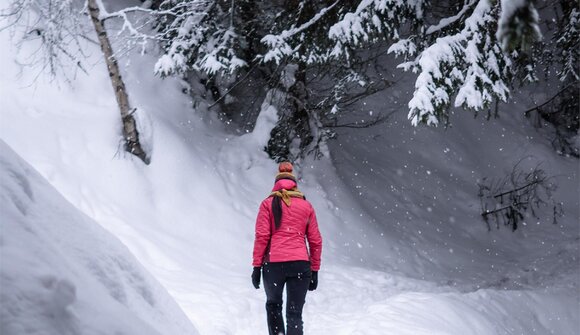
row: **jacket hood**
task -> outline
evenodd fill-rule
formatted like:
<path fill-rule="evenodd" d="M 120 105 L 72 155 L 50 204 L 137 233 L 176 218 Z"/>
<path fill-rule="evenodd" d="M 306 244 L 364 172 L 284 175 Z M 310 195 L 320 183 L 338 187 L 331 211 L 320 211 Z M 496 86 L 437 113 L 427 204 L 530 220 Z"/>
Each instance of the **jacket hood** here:
<path fill-rule="evenodd" d="M 282 189 L 290 190 L 296 187 L 298 185 L 293 180 L 285 179 L 279 179 L 274 185 L 272 192 L 278 191 Z"/>

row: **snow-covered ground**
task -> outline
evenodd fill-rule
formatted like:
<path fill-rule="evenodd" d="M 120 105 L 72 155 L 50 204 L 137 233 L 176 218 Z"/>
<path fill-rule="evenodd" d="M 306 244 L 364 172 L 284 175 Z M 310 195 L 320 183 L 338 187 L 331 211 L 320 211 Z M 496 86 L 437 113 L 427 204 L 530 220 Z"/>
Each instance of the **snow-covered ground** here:
<path fill-rule="evenodd" d="M 471 111 L 454 111 L 449 128 L 414 128 L 405 118 L 405 84 L 400 89 L 394 88 L 390 96 L 367 101 L 364 109 L 378 111 L 387 108 L 398 108 L 403 112 L 395 113 L 385 125 L 356 131 L 338 133 L 339 141 L 331 143 L 332 161 L 342 182 L 353 195 L 354 202 L 363 209 L 361 221 L 370 226 L 376 226 L 385 234 L 392 238 L 399 249 L 398 258 L 412 267 L 412 271 L 402 268 L 407 274 L 443 283 L 451 281 L 455 284 L 476 288 L 496 285 L 509 288 L 532 287 L 567 283 L 577 288 L 579 273 L 579 220 L 580 216 L 579 169 L 580 165 L 577 159 L 557 155 L 542 130 L 535 129 L 522 112 L 533 106 L 533 101 L 525 98 L 528 92 L 516 92 L 517 103 L 502 106 L 499 118 L 474 117 Z M 559 187 L 553 195 L 555 201 L 562 204 L 563 214 L 554 226 L 550 202 L 537 213 L 538 217 L 528 216 L 514 233 L 509 226 L 496 230 L 492 220 L 490 233 L 482 217 L 477 185 L 486 178 L 502 178 L 509 175 L 516 163 L 524 173 L 539 165 Z M 408 249 L 414 250 L 415 259 L 410 258 Z M 536 96 L 539 101 L 545 98 Z"/>
<path fill-rule="evenodd" d="M 153 78 L 153 57 L 136 57 L 122 61 L 133 106 L 140 108 L 140 122 L 148 130 L 143 134 L 152 150 L 152 162 L 148 167 L 121 150 L 118 112 L 105 68 L 96 49 L 88 76 L 80 73 L 72 85 L 51 83 L 42 76 L 33 83 L 36 72 L 15 62 L 29 51 L 11 49 L 8 33 L 1 32 L 0 65 L 0 137 L 71 203 L 66 203 L 7 148 L 2 147 L 2 198 L 35 206 L 35 217 L 18 214 L 16 207 L 2 207 L 2 326 L 31 317 L 46 334 L 88 334 L 118 330 L 130 334 L 144 334 L 146 329 L 166 334 L 183 334 L 196 328 L 200 334 L 266 334 L 264 293 L 253 289 L 250 280 L 254 221 L 258 204 L 270 191 L 276 167 L 262 150 L 275 118 L 275 110 L 265 104 L 254 132 L 241 136 L 231 135 L 208 112 L 194 111 L 178 80 Z M 578 161 L 556 156 L 542 137 L 528 138 L 533 131 L 515 114 L 488 122 L 458 114 L 453 129 L 411 128 L 404 106 L 388 126 L 344 133 L 331 145 L 331 158 L 302 163 L 300 186 L 317 210 L 324 241 L 323 260 L 318 291 L 309 293 L 305 310 L 305 332 L 309 334 L 575 334 L 580 332 L 578 185 Z M 507 229 L 489 232 L 479 217 L 476 180 L 485 176 L 503 176 L 521 157 L 534 157 L 527 164 L 543 161 L 547 171 L 561 179 L 556 197 L 564 203 L 565 216 L 556 227 L 541 218 L 513 233 Z M 108 276 L 95 274 L 87 263 L 102 260 L 126 260 L 129 270 Z M 194 327 L 189 327 L 158 286 L 115 241 L 117 237 L 181 307 Z M 14 315 L 12 299 L 23 295 L 43 305 L 44 310 L 24 310 Z M 76 328 L 60 330 L 46 311 L 75 319 Z M 143 283 L 165 303 L 151 306 L 142 301 Z M 379 97 L 372 108 L 379 110 L 393 99 L 407 100 L 403 91 L 399 96 Z M 78 299 L 63 299 L 58 290 L 64 286 L 65 292 L 74 284 Z M 48 197 L 30 199 L 25 192 L 28 183 Z M 125 304 L 109 291 L 117 284 L 127 297 Z M 95 311 L 102 312 L 100 329 L 91 321 Z M 114 238 L 96 228 L 93 220 L 106 229 Z M 104 264 L 105 269 L 118 270 L 121 265 Z M 4 328 L 8 335 L 23 333 L 11 328 Z"/>

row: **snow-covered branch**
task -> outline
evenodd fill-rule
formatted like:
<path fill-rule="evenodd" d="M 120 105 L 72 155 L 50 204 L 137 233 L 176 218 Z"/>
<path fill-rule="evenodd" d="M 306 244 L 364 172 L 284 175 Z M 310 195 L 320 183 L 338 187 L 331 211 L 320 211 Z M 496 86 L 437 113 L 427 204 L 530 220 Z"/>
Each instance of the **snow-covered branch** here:
<path fill-rule="evenodd" d="M 354 11 L 346 13 L 340 20 L 330 27 L 328 34 L 329 38 L 334 44 L 332 49 L 329 53 L 330 59 L 338 59 L 344 57 L 350 60 L 352 47 L 359 47 L 367 43 L 372 43 L 384 38 L 397 40 L 399 37 L 399 29 L 404 23 L 409 22 L 413 25 L 422 20 L 423 14 L 424 0 L 361 0 Z"/>
<path fill-rule="evenodd" d="M 452 95 L 455 95 L 454 106 L 472 109 L 477 111 L 486 108 L 495 100 L 506 101 L 509 93 L 508 83 L 511 73 L 511 60 L 501 49 L 495 38 L 495 32 L 492 28 L 497 21 L 498 5 L 494 5 L 488 0 L 479 0 L 471 15 L 463 21 L 463 28 L 459 33 L 438 38 L 424 49 L 413 61 L 404 63 L 398 66 L 406 70 L 412 69 L 419 72 L 415 85 L 415 90 L 412 98 L 409 103 L 409 118 L 414 126 L 422 122 L 428 125 L 436 125 L 447 116 L 447 110 L 451 104 Z M 409 40 L 402 40 L 392 46 L 388 51 L 397 55 L 413 55 L 416 51 L 416 46 Z"/>
<path fill-rule="evenodd" d="M 175 10 L 183 5 L 178 5 L 167 10 L 156 10 L 135 6 L 126 8 L 113 12 L 108 12 L 102 0 L 96 0 L 95 2 L 100 11 L 99 19 L 103 22 L 114 19 L 119 19 L 121 22 L 121 27 L 116 36 L 120 36 L 127 31 L 130 40 L 142 42 L 143 47 L 147 41 L 159 41 L 161 37 L 157 34 L 150 32 L 150 28 L 159 17 L 163 15 L 177 15 Z"/>
<path fill-rule="evenodd" d="M 163 44 L 165 52 L 156 63 L 154 69 L 155 73 L 161 76 L 166 76 L 178 73 L 182 73 L 193 68 L 200 69 L 212 74 L 223 70 L 231 72 L 244 65 L 242 61 L 238 61 L 233 49 L 237 42 L 238 35 L 233 31 L 233 27 L 220 27 L 216 25 L 209 24 L 208 20 L 212 17 L 213 12 L 218 7 L 215 1 L 199 0 L 181 1 L 181 7 L 176 10 L 176 16 L 167 18 L 160 22 L 162 38 L 167 43 Z"/>
<path fill-rule="evenodd" d="M 497 37 L 501 42 L 502 48 L 507 52 L 518 49 L 523 50 L 529 50 L 534 42 L 541 40 L 542 36 L 539 26 L 539 15 L 531 0 L 503 0 L 501 3 L 501 15 L 498 24 Z"/>
<path fill-rule="evenodd" d="M 476 0 L 469 0 L 465 2 L 465 3 L 462 9 L 455 15 L 440 20 L 438 24 L 428 27 L 425 34 L 429 35 L 439 31 L 455 23 L 461 19 L 465 14 L 476 2 Z"/>
<path fill-rule="evenodd" d="M 181 3 L 170 9 L 166 10 L 153 10 L 148 8 L 138 7 L 139 6 L 129 7 L 118 11 L 112 12 L 105 12 L 100 15 L 101 20 L 105 21 L 112 18 L 125 18 L 127 14 L 134 13 L 139 13 L 146 14 L 154 16 L 168 15 L 173 16 L 179 16 L 178 10 L 183 7 L 185 7 L 185 3 Z"/>
<path fill-rule="evenodd" d="M 560 34 L 557 35 L 556 45 L 562 50 L 560 57 L 560 61 L 562 64 L 562 69 L 558 71 L 559 80 L 564 81 L 568 79 L 576 80 L 576 81 L 580 80 L 579 66 L 580 58 L 580 11 L 576 8 L 572 8 L 567 18 L 567 21 L 561 30 Z"/>
<path fill-rule="evenodd" d="M 209 50 L 199 61 L 196 65 L 200 71 L 213 75 L 221 71 L 232 73 L 247 66 L 247 62 L 237 56 L 234 47 L 238 38 L 239 37 L 232 26 L 221 34 L 217 36 L 217 42 L 212 50 Z"/>
<path fill-rule="evenodd" d="M 31 54 L 26 65 L 39 65 L 42 70 L 47 70 L 54 79 L 59 72 L 63 74 L 66 79 L 69 75 L 65 69 L 73 68 L 84 70 L 83 65 L 85 58 L 84 52 L 86 40 L 89 40 L 87 27 L 82 24 L 80 13 L 82 9 L 72 0 L 14 0 L 0 12 L 0 29 L 15 28 L 14 33 L 15 44 L 19 47 L 28 42 L 38 44 L 37 51 Z"/>
<path fill-rule="evenodd" d="M 268 46 L 269 50 L 263 56 L 263 61 L 268 62 L 273 61 L 279 64 L 283 58 L 290 56 L 293 54 L 296 48 L 291 47 L 288 40 L 294 36 L 306 30 L 318 22 L 321 18 L 338 4 L 339 0 L 337 0 L 331 5 L 322 9 L 308 21 L 301 25 L 287 30 L 285 30 L 278 34 L 268 34 L 262 38 L 261 42 Z"/>

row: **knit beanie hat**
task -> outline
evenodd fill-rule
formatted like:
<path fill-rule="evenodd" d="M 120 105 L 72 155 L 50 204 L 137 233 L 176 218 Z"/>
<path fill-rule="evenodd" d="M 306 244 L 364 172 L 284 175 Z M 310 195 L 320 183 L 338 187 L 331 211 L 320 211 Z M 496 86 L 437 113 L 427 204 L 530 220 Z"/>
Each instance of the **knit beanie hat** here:
<path fill-rule="evenodd" d="M 279 172 L 276 176 L 275 181 L 277 181 L 281 179 L 288 179 L 297 182 L 295 175 L 292 173 L 293 169 L 293 167 L 291 163 L 286 161 L 280 163 L 278 168 Z"/>

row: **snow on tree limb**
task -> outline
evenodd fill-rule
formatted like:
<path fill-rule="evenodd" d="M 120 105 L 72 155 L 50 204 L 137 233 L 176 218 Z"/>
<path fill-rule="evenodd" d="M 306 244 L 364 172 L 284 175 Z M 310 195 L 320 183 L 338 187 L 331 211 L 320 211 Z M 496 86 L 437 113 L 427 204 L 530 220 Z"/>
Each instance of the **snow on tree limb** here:
<path fill-rule="evenodd" d="M 162 4 L 171 8 L 175 14 L 170 17 L 161 16 L 162 20 L 158 22 L 158 28 L 161 32 L 165 52 L 155 65 L 154 70 L 157 75 L 166 76 L 185 72 L 192 69 L 211 75 L 222 73 L 232 74 L 240 69 L 248 66 L 247 62 L 239 55 L 239 45 L 244 37 L 237 33 L 230 20 L 224 25 L 210 20 L 223 13 L 215 1 L 199 0 L 180 1 L 176 0 L 167 0 Z M 180 6 L 177 10 L 174 6 Z"/>
<path fill-rule="evenodd" d="M 491 31 L 497 19 L 497 5 L 493 6 L 489 0 L 479 0 L 470 16 L 465 19 L 462 30 L 456 34 L 438 38 L 421 52 L 414 61 L 404 63 L 399 66 L 406 70 L 412 69 L 419 72 L 415 85 L 415 90 L 413 96 L 408 105 L 410 110 L 409 118 L 414 126 L 423 123 L 429 125 L 438 125 L 441 120 L 447 118 L 447 110 L 451 104 L 451 97 L 456 94 L 454 106 L 467 108 L 477 111 L 486 108 L 496 99 L 506 102 L 509 92 L 507 81 L 511 72 L 511 61 L 502 51 L 495 38 L 495 31 Z M 414 54 L 416 46 L 410 40 L 403 40 L 390 47 L 389 52 L 397 55 Z"/>
<path fill-rule="evenodd" d="M 248 65 L 244 60 L 236 56 L 236 53 L 233 48 L 238 37 L 232 26 L 221 34 L 217 36 L 218 41 L 213 49 L 206 53 L 199 61 L 197 65 L 200 70 L 209 74 L 210 75 L 223 71 L 232 73 L 236 71 L 237 69 L 245 67 Z"/>
<path fill-rule="evenodd" d="M 86 57 L 84 53 L 86 41 L 90 41 L 86 27 L 80 19 L 81 7 L 71 0 L 14 0 L 0 11 L 0 30 L 11 28 L 18 32 L 14 34 L 15 45 L 19 48 L 24 44 L 32 42 L 38 45 L 35 51 L 27 58 L 27 65 L 39 65 L 41 72 L 46 70 L 52 78 L 56 78 L 57 73 L 62 73 L 65 79 L 69 80 L 67 70 L 71 68 L 84 70 L 83 64 Z"/>
<path fill-rule="evenodd" d="M 465 3 L 463 7 L 457 14 L 450 17 L 445 18 L 441 19 L 437 25 L 434 25 L 427 28 L 426 33 L 428 35 L 432 34 L 439 31 L 460 20 L 466 13 L 476 2 L 476 0 L 470 0 Z"/>
<path fill-rule="evenodd" d="M 339 0 L 337 0 L 331 5 L 322 9 L 308 21 L 298 27 L 294 27 L 288 30 L 284 30 L 279 34 L 276 35 L 272 34 L 267 35 L 262 38 L 261 42 L 268 46 L 269 50 L 263 56 L 263 61 L 268 62 L 273 61 L 279 64 L 283 58 L 290 56 L 294 53 L 295 48 L 292 48 L 288 43 L 288 39 L 308 29 L 322 18 L 326 13 L 334 8 L 338 4 Z"/>
<path fill-rule="evenodd" d="M 421 20 L 423 13 L 423 8 L 424 4 L 423 0 L 361 0 L 355 11 L 346 13 L 342 19 L 331 26 L 328 33 L 328 37 L 335 42 L 334 48 L 330 53 L 330 57 L 335 58 L 343 56 L 349 57 L 346 46 L 361 46 L 362 44 L 372 42 L 381 36 L 398 39 L 399 35 L 398 29 L 404 22 Z"/>
<path fill-rule="evenodd" d="M 556 41 L 556 45 L 563 51 L 560 56 L 562 65 L 562 69 L 558 71 L 559 80 L 564 81 L 569 78 L 575 80 L 580 80 L 579 68 L 580 56 L 579 57 L 580 49 L 580 11 L 576 8 L 572 8 L 567 18 L 567 22 L 561 30 Z"/>
<path fill-rule="evenodd" d="M 541 40 L 542 36 L 539 26 L 539 15 L 531 0 L 503 0 L 501 3 L 501 15 L 498 24 L 497 37 L 501 42 L 502 48 L 507 52 L 517 49 L 528 50 L 534 42 Z"/>
<path fill-rule="evenodd" d="M 135 6 L 126 8 L 113 12 L 109 12 L 105 11 L 100 15 L 100 19 L 104 21 L 111 18 L 120 17 L 126 17 L 127 14 L 134 13 L 141 13 L 158 16 L 159 15 L 167 15 L 176 16 L 178 15 L 175 10 L 184 5 L 178 5 L 170 10 L 154 10 L 147 8 Z"/>

